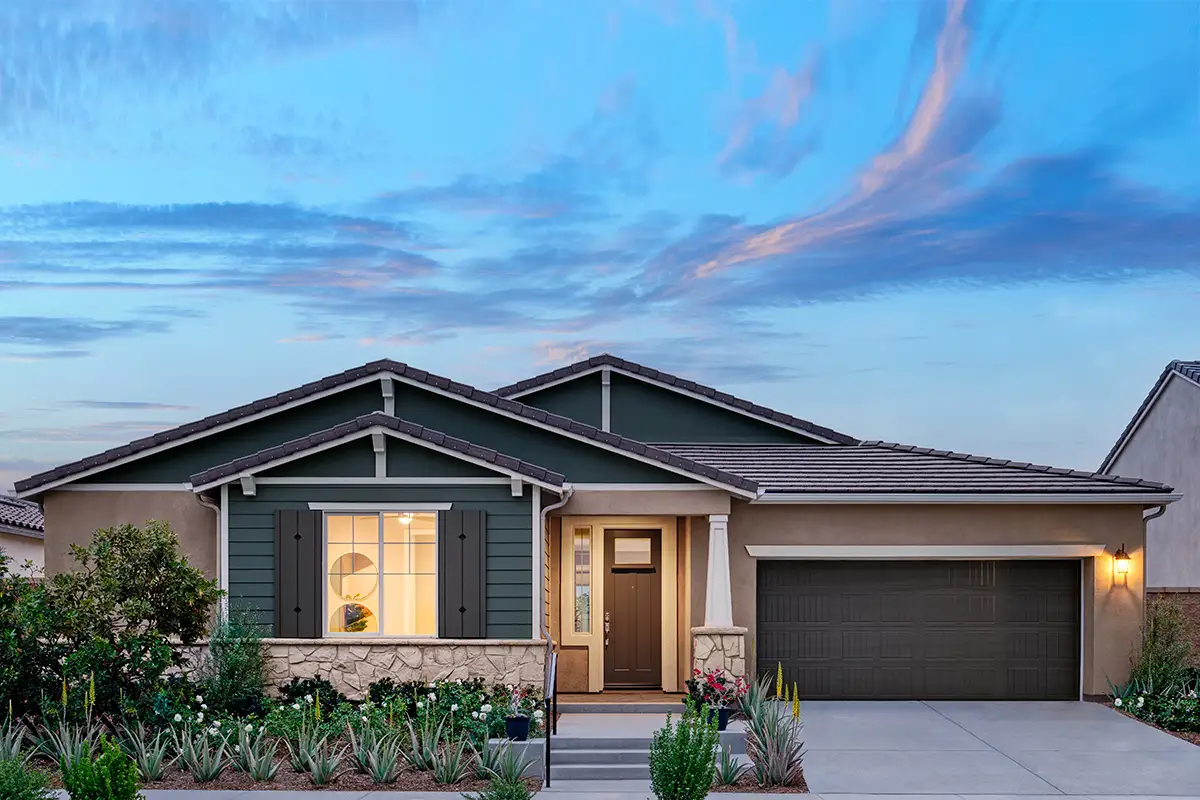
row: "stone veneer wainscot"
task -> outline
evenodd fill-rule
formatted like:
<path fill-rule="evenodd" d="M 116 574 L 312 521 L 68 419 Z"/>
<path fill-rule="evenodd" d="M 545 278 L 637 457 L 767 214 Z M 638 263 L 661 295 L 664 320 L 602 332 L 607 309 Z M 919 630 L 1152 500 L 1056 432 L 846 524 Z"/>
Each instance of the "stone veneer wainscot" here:
<path fill-rule="evenodd" d="M 269 686 L 276 687 L 291 679 L 318 676 L 328 679 L 336 689 L 355 699 L 364 698 L 370 683 L 387 677 L 398 682 L 414 680 L 428 681 L 482 678 L 489 683 L 540 685 L 543 681 L 546 647 L 544 642 L 533 640 L 471 640 L 368 638 L 357 639 L 286 639 L 268 638 L 263 640 L 267 653 L 267 674 Z"/>
<path fill-rule="evenodd" d="M 719 668 L 729 677 L 746 677 L 746 664 L 745 641 L 747 628 L 736 627 L 693 627 L 693 667 L 703 672 Z"/>

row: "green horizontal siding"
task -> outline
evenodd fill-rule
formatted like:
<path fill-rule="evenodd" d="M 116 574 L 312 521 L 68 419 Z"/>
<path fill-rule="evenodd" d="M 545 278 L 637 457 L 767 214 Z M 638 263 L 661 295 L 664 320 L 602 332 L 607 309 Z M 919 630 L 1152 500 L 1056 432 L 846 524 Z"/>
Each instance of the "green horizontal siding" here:
<path fill-rule="evenodd" d="M 85 482 L 112 483 L 182 483 L 188 481 L 193 474 L 256 452 L 321 431 L 359 416 L 382 410 L 382 395 L 378 380 L 365 385 L 345 390 L 199 439 L 90 476 Z"/>
<path fill-rule="evenodd" d="M 453 503 L 456 510 L 484 510 L 487 515 L 487 634 L 489 638 L 530 638 L 532 634 L 532 509 L 529 489 L 521 498 L 513 498 L 508 485 L 429 486 L 425 487 L 385 486 L 315 486 L 259 485 L 255 497 L 245 497 L 234 484 L 229 493 L 230 606 L 272 632 L 274 624 L 275 565 L 274 540 L 275 511 L 281 509 L 306 509 L 309 502 L 378 503 Z"/>
<path fill-rule="evenodd" d="M 599 428 L 602 424 L 602 376 L 597 372 L 516 398 L 521 402 Z"/>
<path fill-rule="evenodd" d="M 812 438 L 701 400 L 614 372 L 611 376 L 610 395 L 611 428 L 613 432 L 642 442 L 685 443 L 697 442 L 732 443 L 815 443 Z"/>
<path fill-rule="evenodd" d="M 402 418 L 566 475 L 574 483 L 693 483 L 692 479 L 560 434 L 462 402 L 457 402 L 424 389 L 397 384 L 396 413 Z"/>

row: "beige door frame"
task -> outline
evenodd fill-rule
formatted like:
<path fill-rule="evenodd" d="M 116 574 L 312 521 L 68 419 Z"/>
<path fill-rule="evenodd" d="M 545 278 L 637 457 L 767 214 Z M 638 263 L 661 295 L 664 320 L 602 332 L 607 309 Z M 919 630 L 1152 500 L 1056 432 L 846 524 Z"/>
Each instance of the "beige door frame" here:
<path fill-rule="evenodd" d="M 661 565 L 662 577 L 662 651 L 661 655 L 663 691 L 678 692 L 678 654 L 677 629 L 678 613 L 677 582 L 677 534 L 675 517 L 639 516 L 564 516 L 561 523 L 560 572 L 560 639 L 563 646 L 585 646 L 588 651 L 588 692 L 601 692 L 604 687 L 604 635 L 602 610 L 604 606 L 604 558 L 607 529 L 660 531 L 662 547 Z M 591 527 L 592 584 L 591 606 L 591 632 L 578 634 L 573 631 L 574 609 L 574 582 L 573 543 L 576 529 Z"/>

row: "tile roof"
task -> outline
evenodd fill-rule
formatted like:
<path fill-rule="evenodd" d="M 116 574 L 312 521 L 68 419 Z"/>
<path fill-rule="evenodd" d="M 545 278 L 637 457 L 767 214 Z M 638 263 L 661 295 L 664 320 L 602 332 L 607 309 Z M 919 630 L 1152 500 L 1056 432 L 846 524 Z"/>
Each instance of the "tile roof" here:
<path fill-rule="evenodd" d="M 388 373 L 569 433 L 746 491 L 757 489 L 752 481 L 710 467 L 692 462 L 661 450 L 525 404 L 388 359 L 382 359 L 339 373 L 285 392 L 225 411 L 35 475 L 15 483 L 18 492 L 30 492 L 42 486 L 156 447 L 177 442 L 189 436 L 332 389 L 375 375 Z"/>
<path fill-rule="evenodd" d="M 1103 472 L 1110 469 L 1118 454 L 1139 424 L 1143 416 L 1168 380 L 1175 375 L 1180 375 L 1195 383 L 1200 384 L 1200 361 L 1192 361 L 1172 360 L 1164 369 L 1155 383 L 1102 462 L 1099 470 Z"/>
<path fill-rule="evenodd" d="M 759 418 L 823 438 L 838 444 L 856 444 L 858 440 L 853 437 L 797 417 L 762 406 L 702 384 L 608 354 L 602 354 L 532 377 L 495 390 L 495 394 L 505 397 L 535 389 L 544 385 L 603 367 L 613 367 L 657 383 L 686 391 L 706 398 Z"/>
<path fill-rule="evenodd" d="M 27 532 L 40 539 L 44 530 L 44 521 L 42 512 L 38 504 L 6 496 L 0 496 L 0 527 L 6 527 L 20 529 Z"/>
<path fill-rule="evenodd" d="M 659 445 L 665 450 L 757 480 L 766 493 L 1039 493 L 1069 494 L 1146 493 L 1149 498 L 1172 491 L 1168 486 L 1143 480 L 1122 478 L 959 453 L 881 442 L 865 442 L 853 448 L 822 445 L 749 445 L 725 444 Z"/>
<path fill-rule="evenodd" d="M 282 458 L 304 452 L 323 444 L 337 441 L 358 432 L 376 427 L 386 428 L 432 444 L 439 448 L 463 454 L 495 466 L 542 482 L 561 487 L 566 479 L 563 475 L 498 452 L 377 411 L 316 433 L 213 467 L 191 476 L 192 485 L 199 487 L 236 475 L 246 470 L 265 465 Z"/>

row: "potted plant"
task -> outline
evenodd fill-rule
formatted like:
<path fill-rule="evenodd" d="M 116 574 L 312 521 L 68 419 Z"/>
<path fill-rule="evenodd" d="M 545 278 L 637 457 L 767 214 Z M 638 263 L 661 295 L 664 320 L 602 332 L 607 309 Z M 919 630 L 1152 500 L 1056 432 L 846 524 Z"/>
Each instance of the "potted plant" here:
<path fill-rule="evenodd" d="M 517 685 L 510 688 L 509 703 L 509 713 L 505 718 L 505 726 L 507 738 L 514 741 L 527 741 L 530 729 L 530 717 L 524 706 L 529 693 L 528 687 Z"/>
<path fill-rule="evenodd" d="M 708 717 L 716 715 L 719 731 L 726 730 L 733 707 L 746 694 L 748 687 L 740 676 L 731 680 L 719 667 L 705 672 L 695 668 L 692 678 L 687 681 L 690 698 L 700 707 L 708 709 Z"/>

